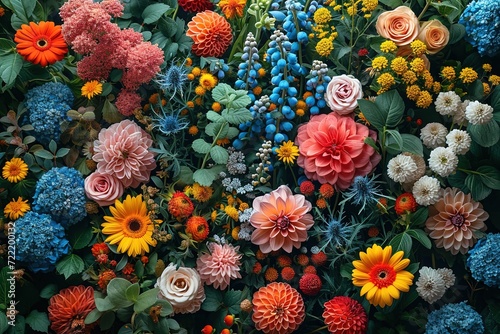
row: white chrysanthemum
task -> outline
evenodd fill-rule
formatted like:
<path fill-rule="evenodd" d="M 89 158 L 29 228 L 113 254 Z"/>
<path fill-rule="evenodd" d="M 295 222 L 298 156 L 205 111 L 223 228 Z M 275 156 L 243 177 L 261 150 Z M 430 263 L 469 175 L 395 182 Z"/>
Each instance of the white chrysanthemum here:
<path fill-rule="evenodd" d="M 462 155 L 468 152 L 472 141 L 470 135 L 466 131 L 462 130 L 454 129 L 446 136 L 446 142 L 449 147 L 458 155 Z"/>
<path fill-rule="evenodd" d="M 451 115 L 456 112 L 459 107 L 461 103 L 460 97 L 453 91 L 446 92 L 440 92 L 435 101 L 436 110 L 439 114 L 444 115 Z"/>
<path fill-rule="evenodd" d="M 438 147 L 431 151 L 430 156 L 428 161 L 430 169 L 438 174 L 443 177 L 447 177 L 448 176 L 455 171 L 458 165 L 458 158 L 451 147 Z"/>
<path fill-rule="evenodd" d="M 438 274 L 442 277 L 442 278 L 444 282 L 446 290 L 455 284 L 455 280 L 456 278 L 452 270 L 448 268 L 441 268 L 437 269 Z"/>
<path fill-rule="evenodd" d="M 439 273 L 434 269 L 428 267 L 424 267 L 419 270 L 420 276 L 416 283 L 416 290 L 421 298 L 431 304 L 442 298 L 446 290 L 444 281 Z"/>
<path fill-rule="evenodd" d="M 465 116 L 465 111 L 470 102 L 469 100 L 464 100 L 459 106 L 453 114 L 452 122 L 455 124 L 465 126 L 469 123 L 468 122 Z"/>
<path fill-rule="evenodd" d="M 399 183 L 407 182 L 412 178 L 418 167 L 414 160 L 410 156 L 399 154 L 388 162 L 387 168 L 387 172 L 389 177 L 396 182 L 401 182 Z"/>
<path fill-rule="evenodd" d="M 493 117 L 493 108 L 487 104 L 480 103 L 479 101 L 473 101 L 475 102 L 470 102 L 466 108 L 465 112 L 465 116 L 468 121 L 473 124 L 484 124 L 489 122 Z"/>
<path fill-rule="evenodd" d="M 429 123 L 424 127 L 421 130 L 420 138 L 425 146 L 431 149 L 433 149 L 437 147 L 444 146 L 446 140 L 446 136 L 448 133 L 447 129 L 442 123 L 432 122 L 434 123 Z"/>
<path fill-rule="evenodd" d="M 425 175 L 415 182 L 414 187 L 413 185 L 412 193 L 416 201 L 420 205 L 427 206 L 436 203 L 440 198 L 441 189 L 439 181 L 436 178 Z"/>

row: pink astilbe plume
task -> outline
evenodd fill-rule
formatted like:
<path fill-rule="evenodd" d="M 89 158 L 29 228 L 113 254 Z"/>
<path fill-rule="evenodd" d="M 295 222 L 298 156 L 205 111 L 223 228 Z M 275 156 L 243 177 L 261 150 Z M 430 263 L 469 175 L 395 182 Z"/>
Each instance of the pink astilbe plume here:
<path fill-rule="evenodd" d="M 137 45 L 128 52 L 126 67 L 122 78 L 122 82 L 127 89 L 132 90 L 138 89 L 142 83 L 150 81 L 160 70 L 160 66 L 163 61 L 163 51 L 155 45 L 153 45 L 149 42 L 142 42 Z"/>
<path fill-rule="evenodd" d="M 131 116 L 137 108 L 141 108 L 141 96 L 133 91 L 123 89 L 119 94 L 115 103 L 115 105 L 120 113 L 125 116 Z"/>

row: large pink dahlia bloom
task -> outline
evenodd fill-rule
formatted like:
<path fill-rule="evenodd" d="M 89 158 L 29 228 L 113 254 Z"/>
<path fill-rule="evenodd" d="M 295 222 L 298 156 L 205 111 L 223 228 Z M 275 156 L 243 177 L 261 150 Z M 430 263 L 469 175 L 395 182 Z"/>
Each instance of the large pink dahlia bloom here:
<path fill-rule="evenodd" d="M 240 269 L 241 264 L 240 260 L 243 254 L 238 254 L 239 246 L 235 247 L 230 244 L 226 244 L 210 243 L 208 246 L 210 253 L 205 253 L 199 256 L 196 263 L 198 272 L 202 281 L 206 284 L 213 285 L 214 288 L 224 290 L 229 286 L 231 279 L 241 278 Z"/>
<path fill-rule="evenodd" d="M 311 203 L 305 199 L 305 196 L 298 194 L 293 195 L 289 187 L 285 185 L 283 185 L 273 191 L 260 197 L 255 198 L 252 205 L 254 210 L 250 218 L 251 225 L 257 229 L 252 234 L 251 239 L 252 243 L 259 245 L 261 252 L 266 253 L 282 249 L 288 253 L 292 252 L 293 247 L 300 248 L 301 243 L 307 239 L 307 231 L 313 226 L 314 222 L 312 215 L 308 213 L 312 207 Z"/>
<path fill-rule="evenodd" d="M 312 117 L 309 122 L 299 127 L 296 142 L 299 147 L 298 165 L 304 169 L 305 174 L 309 179 L 317 180 L 321 183 L 328 183 L 343 191 L 349 187 L 356 176 L 364 176 L 370 173 L 376 166 L 382 157 L 370 146 L 363 141 L 369 136 L 376 140 L 376 134 L 368 129 L 365 125 L 355 122 L 351 117 L 341 116 L 333 112 Z"/>
<path fill-rule="evenodd" d="M 149 149 L 153 142 L 150 136 L 134 122 L 130 120 L 124 120 L 119 123 L 115 123 L 106 129 L 102 129 L 98 135 L 98 139 L 94 141 L 94 149 L 95 153 L 93 159 L 97 164 L 97 171 L 102 174 L 113 174 L 126 187 L 137 187 L 143 182 L 149 181 L 151 171 L 156 168 L 156 164 L 154 155 Z"/>

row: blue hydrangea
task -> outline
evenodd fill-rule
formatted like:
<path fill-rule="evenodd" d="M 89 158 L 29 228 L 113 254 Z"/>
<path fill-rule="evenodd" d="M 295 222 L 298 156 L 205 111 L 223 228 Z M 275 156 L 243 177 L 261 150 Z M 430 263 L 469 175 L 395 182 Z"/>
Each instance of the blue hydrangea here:
<path fill-rule="evenodd" d="M 470 306 L 463 302 L 459 303 L 453 304 L 448 304 L 442 307 L 441 309 L 431 312 L 428 317 L 428 322 L 426 325 L 426 334 L 480 334 L 484 333 L 484 327 L 481 316 Z"/>
<path fill-rule="evenodd" d="M 33 211 L 48 214 L 57 222 L 66 228 L 82 220 L 86 216 L 85 201 L 84 180 L 79 171 L 72 168 L 64 167 L 54 167 L 42 176 L 36 185 L 33 206 Z"/>
<path fill-rule="evenodd" d="M 500 287 L 500 234 L 494 234 L 490 233 L 486 237 L 479 240 L 476 244 L 473 249 L 469 250 L 469 256 L 467 260 L 467 264 L 471 271 L 473 278 L 491 287 Z"/>
<path fill-rule="evenodd" d="M 70 110 L 74 100 L 74 96 L 70 89 L 64 84 L 57 82 L 50 82 L 33 88 L 28 91 L 25 96 L 25 102 L 28 112 L 29 122 L 34 128 L 35 136 L 40 143 L 47 145 L 52 140 L 58 141 L 61 133 L 60 124 L 65 120 L 69 120 L 66 114 L 68 110 Z"/>
<path fill-rule="evenodd" d="M 48 272 L 54 270 L 56 261 L 62 256 L 69 253 L 70 248 L 69 242 L 65 237 L 64 227 L 52 220 L 50 216 L 46 214 L 41 214 L 31 211 L 15 222 L 16 230 L 16 259 L 22 263 L 26 264 L 27 268 L 34 272 Z"/>
<path fill-rule="evenodd" d="M 482 0 L 475 0 L 470 2 L 458 21 L 465 26 L 466 32 L 466 40 L 476 47 L 480 55 L 484 56 L 484 55 L 492 57 L 499 53 L 500 49 L 500 1 Z"/>

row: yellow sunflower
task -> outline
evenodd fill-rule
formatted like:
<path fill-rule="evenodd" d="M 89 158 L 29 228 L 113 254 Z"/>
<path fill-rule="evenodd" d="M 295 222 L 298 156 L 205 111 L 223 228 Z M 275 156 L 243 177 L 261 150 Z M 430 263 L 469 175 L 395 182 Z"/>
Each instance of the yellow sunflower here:
<path fill-rule="evenodd" d="M 81 95 L 90 99 L 96 95 L 100 94 L 102 93 L 103 85 L 99 82 L 96 80 L 86 82 L 82 87 L 81 90 Z"/>
<path fill-rule="evenodd" d="M 126 199 L 122 202 L 115 200 L 115 206 L 110 206 L 111 216 L 104 216 L 105 221 L 102 225 L 102 233 L 109 235 L 105 241 L 113 245 L 118 244 L 117 252 L 126 253 L 130 256 L 142 255 L 146 252 L 149 252 L 149 246 L 156 246 L 156 241 L 152 237 L 154 228 L 154 224 L 149 217 L 145 202 L 142 199 L 142 194 L 134 197 L 127 195 Z"/>
<path fill-rule="evenodd" d="M 368 248 L 366 252 L 359 252 L 360 260 L 352 261 L 355 268 L 352 272 L 352 280 L 354 285 L 362 288 L 360 294 L 362 296 L 366 294 L 366 298 L 372 305 L 383 307 L 392 305 L 394 299 L 399 299 L 400 295 L 400 291 L 404 292 L 408 292 L 414 277 L 410 272 L 404 270 L 410 263 L 410 259 L 403 259 L 404 252 L 400 251 L 392 255 L 392 246 L 387 246 L 383 248 L 375 244 Z"/>
<path fill-rule="evenodd" d="M 30 210 L 30 206 L 28 203 L 28 199 L 23 201 L 22 197 L 18 197 L 17 201 L 13 199 L 5 206 L 4 211 L 4 215 L 10 219 L 12 220 L 16 220 L 21 217 L 24 216 L 25 213 Z"/>
<path fill-rule="evenodd" d="M 3 168 L 2 173 L 3 178 L 7 179 L 10 183 L 16 183 L 23 180 L 27 176 L 28 172 L 28 167 L 26 163 L 20 158 L 16 157 L 7 162 Z"/>
<path fill-rule="evenodd" d="M 299 148 L 296 146 L 294 144 L 290 139 L 289 141 L 285 142 L 276 150 L 279 160 L 285 162 L 283 163 L 293 164 L 295 160 L 299 155 Z"/>

